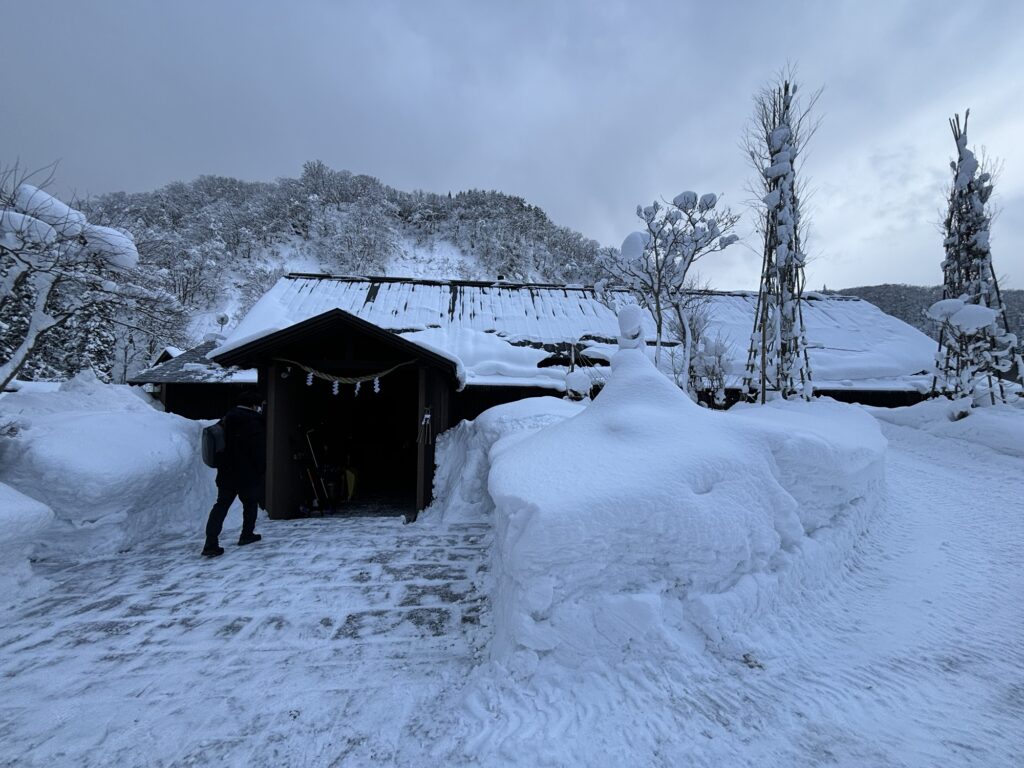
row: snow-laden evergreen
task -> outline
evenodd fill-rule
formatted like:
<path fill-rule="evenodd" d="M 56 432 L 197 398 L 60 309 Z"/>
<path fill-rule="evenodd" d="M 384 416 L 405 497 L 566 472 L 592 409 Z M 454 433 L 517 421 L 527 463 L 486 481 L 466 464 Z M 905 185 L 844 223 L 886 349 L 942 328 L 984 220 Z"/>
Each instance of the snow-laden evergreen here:
<path fill-rule="evenodd" d="M 947 396 L 972 398 L 975 403 L 1005 401 L 1009 395 L 1004 380 L 1015 368 L 1018 381 L 1024 375 L 1017 338 L 1010 330 L 992 263 L 990 244 L 991 215 L 989 203 L 993 190 L 993 179 L 967 145 L 968 110 L 961 125 L 959 114 L 949 122 L 957 147 L 957 159 L 949 164 L 953 173 L 947 216 L 944 223 L 943 299 L 929 307 L 928 317 L 940 324 L 938 367 L 934 390 Z"/>
<path fill-rule="evenodd" d="M 802 243 L 804 228 L 797 176 L 797 161 L 812 128 L 807 125 L 808 107 L 803 110 L 796 101 L 797 85 L 785 79 L 779 84 L 761 92 L 755 99 L 756 113 L 748 141 L 749 156 L 758 172 L 757 188 L 762 206 L 760 224 L 763 241 L 763 257 L 757 314 L 750 341 L 744 389 L 764 403 L 767 390 L 778 391 L 784 398 L 799 397 L 809 399 L 812 393 L 811 370 L 807 354 L 807 342 L 801 307 L 804 279 L 805 254 Z"/>

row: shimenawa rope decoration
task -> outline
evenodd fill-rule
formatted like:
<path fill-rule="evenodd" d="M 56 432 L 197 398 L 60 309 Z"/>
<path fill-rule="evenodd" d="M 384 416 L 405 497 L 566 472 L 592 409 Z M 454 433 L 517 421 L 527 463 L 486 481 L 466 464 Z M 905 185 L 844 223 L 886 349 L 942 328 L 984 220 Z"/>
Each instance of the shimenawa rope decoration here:
<path fill-rule="evenodd" d="M 347 377 L 334 375 L 319 371 L 303 364 L 295 361 L 284 359 L 279 359 L 275 362 L 283 363 L 297 367 L 307 373 L 307 381 L 310 376 L 331 382 L 335 382 L 343 384 L 356 384 L 381 378 L 404 366 L 409 365 L 416 361 L 410 360 L 399 364 L 391 368 L 381 372 L 358 377 Z M 379 384 L 375 389 L 379 392 Z"/>

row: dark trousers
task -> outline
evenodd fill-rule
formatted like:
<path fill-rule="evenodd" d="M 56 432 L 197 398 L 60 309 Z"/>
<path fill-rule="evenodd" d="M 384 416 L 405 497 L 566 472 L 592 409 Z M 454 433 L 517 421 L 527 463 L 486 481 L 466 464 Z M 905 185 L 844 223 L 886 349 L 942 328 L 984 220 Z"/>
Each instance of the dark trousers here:
<path fill-rule="evenodd" d="M 243 487 L 231 482 L 218 482 L 218 497 L 210 512 L 206 528 L 206 545 L 216 546 L 228 511 L 236 496 L 242 501 L 243 508 L 242 537 L 251 536 L 254 532 L 257 516 L 258 503 L 260 496 L 257 488 Z"/>

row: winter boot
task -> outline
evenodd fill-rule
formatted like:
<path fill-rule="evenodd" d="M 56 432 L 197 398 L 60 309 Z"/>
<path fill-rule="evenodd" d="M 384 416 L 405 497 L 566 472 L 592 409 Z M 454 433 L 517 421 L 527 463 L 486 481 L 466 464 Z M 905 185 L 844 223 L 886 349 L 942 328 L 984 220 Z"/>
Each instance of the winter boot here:
<path fill-rule="evenodd" d="M 260 541 L 263 537 L 259 534 L 254 533 L 250 534 L 242 534 L 238 542 L 238 546 L 242 546 Z"/>
<path fill-rule="evenodd" d="M 200 554 L 205 557 L 214 557 L 222 555 L 225 551 L 223 547 L 221 547 L 216 544 L 212 544 L 207 543 Z"/>

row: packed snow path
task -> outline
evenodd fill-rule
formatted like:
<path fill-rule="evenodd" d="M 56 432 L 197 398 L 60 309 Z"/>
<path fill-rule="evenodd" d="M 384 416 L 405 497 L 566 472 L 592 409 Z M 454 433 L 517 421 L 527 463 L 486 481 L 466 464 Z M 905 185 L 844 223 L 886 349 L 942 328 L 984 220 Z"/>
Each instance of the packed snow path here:
<path fill-rule="evenodd" d="M 213 559 L 199 558 L 200 540 L 162 543 L 149 550 L 45 572 L 55 585 L 46 595 L 23 606 L 0 630 L 0 766 L 98 765 L 310 765 L 391 763 L 396 749 L 415 738 L 420 719 L 443 690 L 461 681 L 479 660 L 481 615 L 486 607 L 480 587 L 488 542 L 487 526 L 403 526 L 399 517 L 260 522 L 265 541 L 241 548 L 225 535 L 226 555 Z"/>

